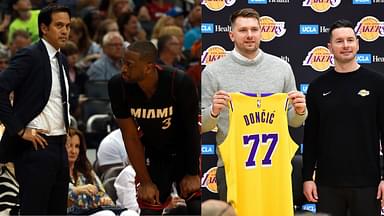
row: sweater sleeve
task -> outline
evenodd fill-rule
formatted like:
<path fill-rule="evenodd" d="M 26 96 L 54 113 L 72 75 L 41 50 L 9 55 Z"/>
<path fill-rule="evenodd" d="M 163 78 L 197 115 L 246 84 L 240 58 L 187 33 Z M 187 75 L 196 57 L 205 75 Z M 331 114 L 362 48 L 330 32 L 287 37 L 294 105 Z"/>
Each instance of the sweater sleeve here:
<path fill-rule="evenodd" d="M 302 171 L 303 175 L 303 181 L 313 180 L 313 175 L 317 159 L 316 150 L 316 144 L 318 139 L 319 115 L 315 102 L 315 93 L 313 87 L 314 86 L 310 86 L 308 90 L 307 97 L 308 117 L 306 121 L 304 129 L 303 162 L 303 167 Z"/>

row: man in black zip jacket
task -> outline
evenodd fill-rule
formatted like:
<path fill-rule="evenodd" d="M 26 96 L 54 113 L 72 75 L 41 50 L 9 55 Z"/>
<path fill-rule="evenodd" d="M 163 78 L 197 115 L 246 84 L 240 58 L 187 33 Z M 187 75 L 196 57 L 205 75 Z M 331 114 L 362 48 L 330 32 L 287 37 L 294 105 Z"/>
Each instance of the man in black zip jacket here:
<path fill-rule="evenodd" d="M 380 171 L 380 139 L 384 130 L 384 76 L 380 73 L 373 72 L 359 65 L 355 57 L 359 49 L 359 43 L 354 31 L 354 27 L 349 20 L 338 20 L 330 27 L 330 40 L 327 47 L 334 56 L 335 67 L 312 82 L 309 87 L 307 97 L 307 105 L 309 114 L 305 124 L 303 162 L 304 194 L 309 201 L 318 203 L 317 210 L 335 216 L 346 216 L 349 210 L 351 216 L 370 215 L 368 216 L 380 215 L 380 199 L 383 205 L 384 185 Z"/>

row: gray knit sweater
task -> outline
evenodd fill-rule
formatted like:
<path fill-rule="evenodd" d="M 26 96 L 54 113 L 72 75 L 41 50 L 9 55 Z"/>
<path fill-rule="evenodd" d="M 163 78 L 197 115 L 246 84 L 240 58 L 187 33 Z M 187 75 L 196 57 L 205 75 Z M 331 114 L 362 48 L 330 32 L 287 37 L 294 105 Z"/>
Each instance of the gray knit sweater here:
<path fill-rule="evenodd" d="M 275 56 L 266 53 L 259 49 L 259 53 L 255 60 L 247 61 L 236 56 L 233 51 L 226 56 L 213 63 L 206 66 L 202 73 L 202 132 L 207 132 L 213 129 L 217 126 L 217 130 L 216 140 L 218 144 L 222 143 L 227 135 L 229 118 L 228 109 L 221 112 L 218 118 L 211 118 L 210 113 L 213 95 L 219 90 L 223 90 L 227 92 L 266 93 L 288 92 L 296 89 L 295 79 L 291 68 L 289 64 L 283 60 Z M 290 126 L 294 127 L 298 127 L 302 125 L 307 115 L 297 115 L 293 108 L 294 107 L 290 107 L 288 113 L 288 121 Z M 220 155 L 218 152 L 218 166 L 224 166 Z"/>

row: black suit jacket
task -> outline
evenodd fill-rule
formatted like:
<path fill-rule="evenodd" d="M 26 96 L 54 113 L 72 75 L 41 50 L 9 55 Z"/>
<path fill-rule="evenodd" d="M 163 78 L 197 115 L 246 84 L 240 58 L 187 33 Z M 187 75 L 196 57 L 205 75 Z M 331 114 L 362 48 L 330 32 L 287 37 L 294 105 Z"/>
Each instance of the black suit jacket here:
<path fill-rule="evenodd" d="M 41 40 L 36 43 L 19 51 L 11 60 L 8 68 L 4 71 L 0 73 L 0 120 L 6 127 L 4 134 L 0 142 L 0 162 L 13 161 L 17 153 L 22 151 L 23 145 L 18 145 L 22 139 L 16 134 L 21 130 L 43 110 L 49 100 L 52 84 L 52 75 L 50 61 L 48 53 L 44 44 Z M 9 99 L 9 94 L 14 90 L 14 99 L 12 107 Z M 68 72 L 68 65 L 65 57 L 62 56 L 65 71 Z M 68 78 L 68 73 L 66 77 Z"/>

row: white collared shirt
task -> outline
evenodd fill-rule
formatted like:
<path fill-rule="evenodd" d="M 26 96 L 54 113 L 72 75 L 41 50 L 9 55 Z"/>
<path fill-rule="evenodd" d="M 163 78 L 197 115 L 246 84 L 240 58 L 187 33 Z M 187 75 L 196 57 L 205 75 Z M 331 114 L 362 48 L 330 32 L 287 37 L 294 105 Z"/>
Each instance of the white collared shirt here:
<path fill-rule="evenodd" d="M 248 58 L 240 54 L 236 49 L 235 47 L 232 51 L 233 55 L 237 58 L 243 61 L 251 63 L 255 62 L 260 58 L 262 51 L 259 47 L 258 52 L 255 58 L 251 59 Z"/>
<path fill-rule="evenodd" d="M 59 77 L 59 70 L 58 61 L 55 56 L 58 51 L 44 39 L 42 40 L 47 50 L 50 62 L 51 68 L 52 78 L 52 82 L 51 89 L 48 101 L 41 113 L 30 122 L 29 122 L 27 126 L 28 128 L 43 129 L 49 132 L 45 135 L 52 136 L 62 135 L 66 134 L 66 131 L 63 114 L 63 107 Z M 66 77 L 66 73 L 64 73 L 67 95 L 66 104 L 69 111 L 68 95 L 69 97 L 69 85 L 68 81 Z M 69 118 L 69 114 L 68 112 L 68 120 Z M 63 66 L 63 71 L 65 70 Z"/>

